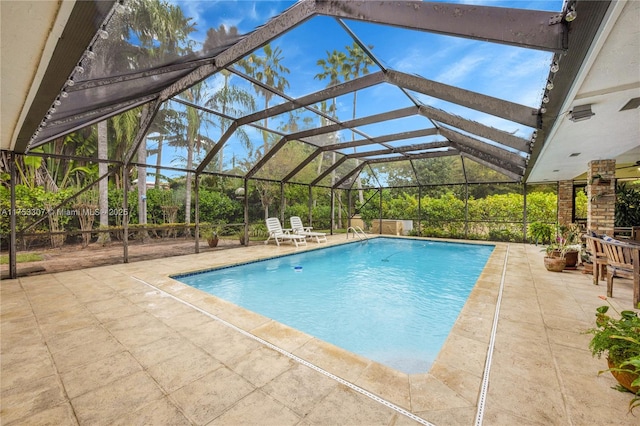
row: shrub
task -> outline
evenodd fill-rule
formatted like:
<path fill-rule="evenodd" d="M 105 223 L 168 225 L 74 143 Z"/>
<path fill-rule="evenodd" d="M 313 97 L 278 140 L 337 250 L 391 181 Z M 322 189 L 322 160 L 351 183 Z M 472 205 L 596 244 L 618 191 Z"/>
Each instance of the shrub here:
<path fill-rule="evenodd" d="M 528 231 L 528 238 L 531 242 L 535 242 L 537 244 L 549 244 L 553 235 L 555 228 L 553 224 L 544 223 L 535 221 L 529 224 Z"/>

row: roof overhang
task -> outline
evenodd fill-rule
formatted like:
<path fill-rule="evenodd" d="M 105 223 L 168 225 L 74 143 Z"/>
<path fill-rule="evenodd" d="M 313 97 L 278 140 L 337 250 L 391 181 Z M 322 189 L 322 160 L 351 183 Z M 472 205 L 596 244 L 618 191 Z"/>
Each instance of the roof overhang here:
<path fill-rule="evenodd" d="M 640 110 L 637 103 L 629 109 L 622 108 L 633 99 L 640 98 L 640 68 L 639 64 L 640 34 L 637 27 L 640 20 L 640 2 L 581 2 L 577 3 L 578 18 L 573 23 L 572 31 L 569 35 L 569 53 L 561 59 L 554 90 L 549 93 L 550 100 L 547 113 L 543 115 L 544 144 L 535 144 L 526 178 L 527 182 L 553 181 L 583 179 L 589 162 L 593 160 L 614 159 L 619 169 L 618 178 L 640 177 L 640 171 L 635 167 L 625 167 L 640 160 Z M 584 120 L 572 121 L 570 114 L 575 108 L 590 105 L 594 115 Z M 556 92 L 564 89 L 566 94 Z"/>
<path fill-rule="evenodd" d="M 114 4 L 116 0 L 90 1 L 61 0 L 57 1 L 4 1 L 0 3 L 2 67 L 1 72 L 2 105 L 0 149 L 22 152 L 26 150 L 29 139 L 59 94 L 62 87 Z"/>

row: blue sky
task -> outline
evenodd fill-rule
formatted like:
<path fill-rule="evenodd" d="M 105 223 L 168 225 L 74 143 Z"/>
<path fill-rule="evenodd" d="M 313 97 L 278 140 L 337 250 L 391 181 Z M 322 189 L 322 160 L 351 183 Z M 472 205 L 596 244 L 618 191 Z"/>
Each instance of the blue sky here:
<path fill-rule="evenodd" d="M 351 30 L 367 45 L 373 45 L 372 52 L 385 67 L 536 108 L 540 105 L 552 57 L 551 53 L 422 32 L 355 21 L 345 21 Z M 313 77 L 321 71 L 315 62 L 334 49 L 345 51 L 345 45 L 352 45 L 352 40 L 333 18 L 315 17 L 273 41 L 271 45 L 282 49 L 283 64 L 291 71 L 286 77 L 290 85 L 287 95 L 296 97 L 317 91 L 327 86 L 327 82 Z M 187 1 L 172 1 L 181 7 L 186 15 L 193 18 L 197 30 L 191 37 L 202 44 L 210 27 L 236 26 L 241 34 L 249 32 L 292 5 L 295 2 L 269 1 Z M 412 104 L 396 87 L 382 84 L 358 93 L 357 117 L 383 112 L 391 108 L 402 108 Z M 524 138 L 530 138 L 533 129 L 492 116 L 420 94 L 413 93 L 420 102 L 513 133 Z M 456 2 L 468 4 L 554 11 L 562 10 L 562 1 L 494 1 L 479 0 Z M 361 129 L 371 136 L 384 132 L 410 130 L 424 127 L 424 119 L 412 118 Z M 338 99 L 338 117 L 342 120 L 351 119 L 353 96 L 349 95 Z M 219 76 L 208 79 L 209 90 L 214 91 L 223 83 Z M 229 141 L 229 150 L 242 155 L 239 142 Z M 216 138 L 221 130 L 210 129 L 210 137 Z M 351 140 L 351 134 L 341 134 L 342 140 Z M 238 77 L 233 76 L 231 84 L 241 84 Z M 261 137 L 255 132 L 250 135 L 260 141 Z M 271 105 L 284 101 L 273 98 Z M 370 71 L 374 72 L 379 70 L 375 64 Z"/>

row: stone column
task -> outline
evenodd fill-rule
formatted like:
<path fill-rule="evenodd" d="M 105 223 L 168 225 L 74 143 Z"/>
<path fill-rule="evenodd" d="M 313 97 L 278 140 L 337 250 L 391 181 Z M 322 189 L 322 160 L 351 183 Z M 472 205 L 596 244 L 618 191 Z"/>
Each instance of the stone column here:
<path fill-rule="evenodd" d="M 587 184 L 587 195 L 588 199 L 587 220 L 587 226 L 588 230 L 593 231 L 599 234 L 606 234 L 613 237 L 615 217 L 615 160 L 595 160 L 588 163 Z"/>
<path fill-rule="evenodd" d="M 573 207 L 574 203 L 573 194 L 573 180 L 558 181 L 558 202 L 557 217 L 559 225 L 568 225 L 572 223 L 573 219 Z"/>

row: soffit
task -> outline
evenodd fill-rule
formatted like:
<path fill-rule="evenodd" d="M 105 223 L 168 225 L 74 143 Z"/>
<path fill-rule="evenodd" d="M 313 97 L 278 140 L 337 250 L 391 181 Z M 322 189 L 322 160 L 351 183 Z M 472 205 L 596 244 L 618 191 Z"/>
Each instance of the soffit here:
<path fill-rule="evenodd" d="M 640 160 L 640 108 L 619 111 L 627 102 L 640 96 L 640 30 L 638 24 L 640 20 L 640 2 L 612 2 L 607 20 L 603 26 L 590 54 L 585 60 L 585 65 L 575 80 L 575 85 L 559 111 L 557 121 L 527 180 L 531 182 L 581 179 L 591 160 L 615 159 L 621 171 L 620 178 L 640 177 L 640 171 L 636 168 L 621 168 Z M 569 120 L 569 113 L 574 107 L 591 104 L 595 115 L 587 120 L 576 122 Z"/>
<path fill-rule="evenodd" d="M 1 1 L 0 6 L 0 48 L 1 56 L 0 81 L 2 97 L 0 120 L 0 149 L 12 150 L 14 138 L 13 132 L 21 126 L 27 109 L 34 98 L 55 47 L 55 42 L 63 31 L 69 14 L 75 1 Z"/>

